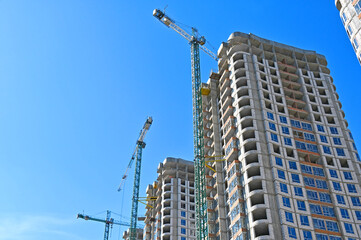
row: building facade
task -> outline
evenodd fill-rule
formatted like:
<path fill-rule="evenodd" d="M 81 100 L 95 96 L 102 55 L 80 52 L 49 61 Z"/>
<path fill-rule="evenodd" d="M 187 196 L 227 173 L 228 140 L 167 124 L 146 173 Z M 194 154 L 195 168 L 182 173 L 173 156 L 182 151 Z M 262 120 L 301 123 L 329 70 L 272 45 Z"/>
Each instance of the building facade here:
<path fill-rule="evenodd" d="M 141 228 L 137 228 L 136 231 L 136 240 L 143 240 L 143 229 Z M 126 240 L 130 240 L 130 231 L 129 229 L 123 232 L 123 239 Z"/>
<path fill-rule="evenodd" d="M 260 38 L 254 35 L 235 32 L 229 38 L 227 42 L 222 44 L 218 52 L 218 73 L 211 73 L 209 80 L 202 88 L 209 88 L 207 95 L 203 95 L 203 109 L 205 153 L 209 156 L 223 156 L 221 160 L 208 163 L 213 170 L 207 173 L 209 239 L 230 239 L 235 240 L 258 239 L 284 239 L 321 240 L 361 239 L 361 176 L 360 159 L 333 82 L 325 57 L 315 52 L 301 49 Z M 173 180 L 172 184 L 179 184 L 179 180 Z"/>
<path fill-rule="evenodd" d="M 348 36 L 351 42 L 358 59 L 361 65 L 361 8 L 361 0 L 335 0 L 335 4 L 340 13 L 340 17 L 344 26 Z"/>
<path fill-rule="evenodd" d="M 158 239 L 167 240 L 183 240 L 196 239 L 195 212 L 195 199 L 194 176 L 194 164 L 195 163 L 178 158 L 172 158 L 168 157 L 161 163 L 159 165 L 157 170 L 158 174 L 158 178 L 152 185 L 148 185 L 146 192 L 148 200 L 146 206 L 144 236 L 144 240 L 154 240 Z"/>

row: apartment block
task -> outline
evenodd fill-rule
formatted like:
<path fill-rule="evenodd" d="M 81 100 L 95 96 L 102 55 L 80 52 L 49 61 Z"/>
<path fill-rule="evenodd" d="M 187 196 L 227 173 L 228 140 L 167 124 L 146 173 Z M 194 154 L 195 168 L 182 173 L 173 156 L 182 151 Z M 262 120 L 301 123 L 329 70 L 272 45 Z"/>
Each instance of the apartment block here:
<path fill-rule="evenodd" d="M 340 17 L 344 26 L 348 36 L 351 42 L 358 59 L 361 65 L 361 46 L 360 48 L 361 40 L 361 1 L 359 0 L 335 0 L 335 4 L 340 13 Z"/>
<path fill-rule="evenodd" d="M 136 240 L 143 240 L 143 229 L 141 228 L 137 228 L 136 231 Z M 130 231 L 129 229 L 123 232 L 123 239 L 128 240 L 130 240 Z"/>
<path fill-rule="evenodd" d="M 218 49 L 218 73 L 212 72 L 208 81 L 202 88 L 209 88 L 207 95 L 203 95 L 203 110 L 205 154 L 219 160 L 208 163 L 212 169 L 207 174 L 207 188 L 209 232 L 209 239 L 230 239 L 234 240 L 257 239 L 283 239 L 322 240 L 361 239 L 361 176 L 360 159 L 334 84 L 324 56 L 313 51 L 305 50 L 261 38 L 251 34 L 236 32 Z M 178 188 L 180 179 L 171 178 L 169 184 Z M 158 194 L 165 195 L 163 174 L 157 184 L 161 183 L 163 192 Z M 179 214 L 179 204 L 177 209 L 169 211 Z M 151 192 L 155 188 L 150 186 L 147 191 Z M 178 196 L 176 192 L 167 196 Z M 155 222 L 161 224 L 159 216 Z"/>
<path fill-rule="evenodd" d="M 167 240 L 181 240 L 196 239 L 195 212 L 195 199 L 194 176 L 194 165 L 193 161 L 188 161 L 178 158 L 167 157 L 162 163 L 160 163 L 157 170 L 158 176 L 157 180 L 152 184 L 147 186 L 146 193 L 148 199 L 146 209 L 145 219 L 144 238 L 146 240 L 154 240 L 158 239 Z"/>

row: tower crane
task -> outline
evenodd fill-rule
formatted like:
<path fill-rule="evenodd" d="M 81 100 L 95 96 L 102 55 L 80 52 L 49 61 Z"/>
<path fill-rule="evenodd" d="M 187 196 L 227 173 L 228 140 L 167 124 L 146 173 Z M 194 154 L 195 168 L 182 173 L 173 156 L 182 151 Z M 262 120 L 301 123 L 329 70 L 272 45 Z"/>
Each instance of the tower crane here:
<path fill-rule="evenodd" d="M 130 224 L 125 222 L 119 221 L 117 221 L 112 218 L 111 217 L 111 211 L 107 210 L 107 214 L 106 219 L 100 219 L 86 215 L 82 214 L 77 214 L 77 218 L 82 218 L 80 219 L 95 221 L 105 223 L 105 229 L 104 236 L 104 240 L 108 240 L 109 234 L 109 228 L 110 230 L 113 226 L 113 224 L 119 225 L 122 226 L 130 226 Z"/>
<path fill-rule="evenodd" d="M 120 184 L 118 190 L 119 191 L 121 190 L 127 177 L 127 173 L 131 167 L 134 160 L 136 160 L 135 167 L 134 183 L 133 187 L 132 204 L 131 212 L 130 233 L 130 240 L 135 240 L 136 238 L 137 219 L 138 209 L 139 194 L 140 182 L 141 167 L 142 155 L 142 151 L 145 146 L 144 139 L 153 121 L 152 117 L 148 117 L 141 131 L 137 141 L 136 146 L 129 163 L 125 173 L 123 176 Z"/>
<path fill-rule="evenodd" d="M 206 164 L 205 161 L 204 149 L 202 105 L 202 92 L 205 93 L 205 89 L 201 89 L 200 60 L 199 49 L 201 49 L 212 58 L 217 61 L 217 55 L 204 46 L 206 40 L 204 36 L 199 36 L 197 29 L 192 28 L 192 33 L 189 33 L 177 25 L 176 21 L 172 19 L 160 10 L 156 9 L 153 12 L 153 16 L 168 27 L 174 30 L 188 41 L 191 47 L 191 57 L 192 79 L 193 126 L 194 144 L 194 155 L 196 198 L 196 215 L 197 237 L 198 240 L 204 240 L 208 238 L 207 211 L 206 186 L 205 169 Z"/>

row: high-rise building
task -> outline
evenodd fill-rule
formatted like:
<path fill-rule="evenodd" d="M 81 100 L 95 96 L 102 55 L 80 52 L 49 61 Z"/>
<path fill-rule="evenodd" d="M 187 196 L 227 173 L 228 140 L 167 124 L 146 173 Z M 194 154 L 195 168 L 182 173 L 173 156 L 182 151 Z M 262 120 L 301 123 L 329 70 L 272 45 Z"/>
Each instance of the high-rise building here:
<path fill-rule="evenodd" d="M 312 51 L 304 50 L 261 38 L 254 35 L 234 32 L 218 51 L 218 73 L 211 73 L 210 78 L 202 87 L 210 89 L 209 94 L 203 96 L 203 110 L 205 154 L 211 156 L 222 156 L 226 160 L 208 163 L 214 170 L 207 173 L 207 187 L 209 234 L 209 239 L 230 239 L 234 240 L 257 239 L 320 239 L 324 240 L 361 239 L 361 216 L 360 159 L 334 84 L 324 56 Z M 343 9 L 348 6 L 358 11 L 350 1 L 339 1 Z M 172 178 L 171 185 L 182 186 L 181 179 Z M 177 210 L 167 210 L 179 214 L 179 204 Z M 349 23 L 353 16 L 346 14 Z M 167 196 L 179 196 L 177 192 Z"/>
<path fill-rule="evenodd" d="M 141 228 L 137 228 L 136 231 L 136 240 L 143 240 L 143 229 Z M 123 239 L 126 240 L 130 240 L 130 231 L 129 229 L 123 232 Z"/>
<path fill-rule="evenodd" d="M 145 218 L 144 239 L 147 240 L 187 240 L 196 239 L 195 216 L 195 199 L 194 176 L 194 164 L 192 161 L 188 161 L 178 158 L 167 157 L 162 163 L 160 163 L 157 170 L 158 174 L 158 178 L 152 185 L 148 185 L 146 192 L 148 200 L 147 202 Z"/>
<path fill-rule="evenodd" d="M 340 13 L 340 17 L 344 26 L 348 36 L 351 42 L 358 59 L 361 65 L 361 8 L 361 0 L 335 0 L 335 4 Z"/>

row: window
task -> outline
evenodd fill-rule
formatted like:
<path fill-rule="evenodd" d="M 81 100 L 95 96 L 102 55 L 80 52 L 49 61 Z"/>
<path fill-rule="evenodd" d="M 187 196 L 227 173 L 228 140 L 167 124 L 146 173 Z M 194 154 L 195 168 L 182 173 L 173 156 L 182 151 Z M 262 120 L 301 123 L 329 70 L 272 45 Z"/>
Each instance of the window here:
<path fill-rule="evenodd" d="M 181 240 L 186 240 L 186 238 L 185 237 L 181 237 Z"/>
<path fill-rule="evenodd" d="M 276 141 L 274 142 L 278 142 L 278 138 L 276 134 L 272 133 L 271 134 L 271 140 Z"/>
<path fill-rule="evenodd" d="M 353 206 L 361 206 L 361 203 L 359 198 L 357 197 L 351 197 L 351 199 Z"/>
<path fill-rule="evenodd" d="M 182 219 L 181 220 L 181 224 L 182 226 L 186 226 L 186 220 Z"/>
<path fill-rule="evenodd" d="M 283 166 L 283 163 L 281 158 L 277 157 L 275 157 L 276 164 L 279 166 Z"/>
<path fill-rule="evenodd" d="M 296 228 L 288 227 L 288 234 L 290 238 L 298 239 L 297 238 L 297 237 L 295 229 Z"/>
<path fill-rule="evenodd" d="M 324 177 L 325 176 L 324 172 L 322 168 L 313 167 L 313 169 L 314 175 Z"/>
<path fill-rule="evenodd" d="M 312 174 L 312 168 L 309 166 L 305 165 L 301 165 L 301 171 L 304 173 L 308 174 Z"/>
<path fill-rule="evenodd" d="M 357 193 L 356 186 L 353 184 L 347 184 L 347 186 L 349 193 Z"/>
<path fill-rule="evenodd" d="M 285 212 L 285 217 L 287 222 L 289 222 L 293 223 L 293 217 L 292 213 L 288 212 Z"/>
<path fill-rule="evenodd" d="M 341 18 L 343 23 L 344 23 L 344 25 L 347 20 L 347 18 L 344 12 L 343 13 Z"/>
<path fill-rule="evenodd" d="M 336 127 L 330 127 L 330 130 L 331 134 L 338 134 L 338 131 Z"/>
<path fill-rule="evenodd" d="M 284 179 L 285 180 L 286 179 L 284 171 L 281 170 L 277 170 L 278 174 L 278 176 L 280 179 Z"/>
<path fill-rule="evenodd" d="M 280 186 L 281 192 L 288 193 L 288 189 L 286 184 L 282 183 L 280 183 Z"/>
<path fill-rule="evenodd" d="M 330 169 L 329 168 L 330 176 L 333 178 L 338 178 L 338 175 L 336 170 Z"/>
<path fill-rule="evenodd" d="M 326 221 L 327 230 L 330 231 L 335 232 L 339 232 L 339 230 L 337 222 L 330 221 Z"/>
<path fill-rule="evenodd" d="M 297 170 L 297 163 L 295 162 L 289 161 L 289 168 L 295 170 Z"/>
<path fill-rule="evenodd" d="M 320 198 L 320 201 L 328 203 L 331 203 L 332 202 L 331 199 L 330 195 L 326 193 L 320 192 L 319 194 Z"/>
<path fill-rule="evenodd" d="M 353 148 L 356 152 L 357 151 L 357 147 L 356 147 L 355 143 L 352 142 Z"/>
<path fill-rule="evenodd" d="M 348 25 L 347 28 L 349 36 L 351 36 L 353 33 L 352 29 L 350 25 Z"/>
<path fill-rule="evenodd" d="M 302 188 L 298 187 L 294 187 L 294 191 L 296 196 L 303 196 L 303 193 Z"/>
<path fill-rule="evenodd" d="M 315 214 L 322 215 L 322 211 L 320 206 L 318 205 L 310 204 L 310 210 L 312 214 Z"/>
<path fill-rule="evenodd" d="M 334 209 L 330 207 L 326 206 L 322 206 L 323 215 L 331 217 L 335 217 Z"/>
<path fill-rule="evenodd" d="M 326 230 L 325 224 L 323 220 L 314 218 L 313 220 L 314 228 L 319 229 Z"/>
<path fill-rule="evenodd" d="M 291 174 L 292 180 L 293 181 L 291 182 L 300 183 L 300 179 L 298 174 Z"/>
<path fill-rule="evenodd" d="M 347 209 L 344 209 L 340 208 L 340 211 L 342 218 L 349 219 L 350 219 L 350 217 Z"/>
<path fill-rule="evenodd" d="M 300 200 L 297 200 L 297 204 L 298 210 L 306 211 L 306 209 L 305 202 Z"/>
<path fill-rule="evenodd" d="M 305 143 L 297 141 L 295 141 L 296 145 L 296 148 L 299 149 L 306 150 L 306 146 Z"/>
<path fill-rule="evenodd" d="M 354 232 L 352 224 L 346 223 L 344 223 L 344 226 L 347 233 L 355 234 L 354 233 Z"/>
<path fill-rule="evenodd" d="M 315 182 L 313 178 L 306 177 L 302 178 L 304 179 L 304 182 L 306 186 L 316 187 L 315 186 Z"/>
<path fill-rule="evenodd" d="M 355 211 L 355 215 L 356 213 L 357 220 L 361 221 L 361 211 Z"/>
<path fill-rule="evenodd" d="M 311 124 L 307 123 L 303 123 L 302 121 L 302 127 L 305 131 L 306 130 L 312 131 L 312 127 Z"/>
<path fill-rule="evenodd" d="M 349 132 L 349 135 L 352 140 L 353 138 L 353 137 L 351 132 Z"/>
<path fill-rule="evenodd" d="M 306 140 L 310 141 L 315 142 L 315 136 L 313 134 L 305 133 L 304 134 L 305 140 Z"/>
<path fill-rule="evenodd" d="M 334 144 L 337 145 L 342 145 L 340 138 L 333 138 Z"/>
<path fill-rule="evenodd" d="M 344 196 L 338 195 L 336 195 L 336 197 L 338 204 L 346 205 L 345 201 Z"/>
<path fill-rule="evenodd" d="M 318 153 L 318 149 L 316 145 L 307 143 L 306 146 L 306 148 L 308 151 Z"/>
<path fill-rule="evenodd" d="M 319 199 L 318 200 L 318 196 L 317 192 L 309 190 L 307 190 L 307 195 L 308 199 L 313 200 L 314 200 L 318 201 Z"/>
<path fill-rule="evenodd" d="M 280 116 L 280 122 L 283 123 L 287 124 L 287 118 L 283 116 Z"/>
<path fill-rule="evenodd" d="M 324 127 L 320 125 L 317 125 L 317 130 L 320 132 L 325 132 Z"/>
<path fill-rule="evenodd" d="M 269 122 L 269 129 L 275 131 L 276 131 L 276 127 L 274 123 Z"/>
<path fill-rule="evenodd" d="M 267 112 L 267 118 L 271 120 L 274 120 L 274 116 L 273 113 Z"/>
<path fill-rule="evenodd" d="M 322 180 L 320 180 L 316 179 L 316 184 L 317 188 L 324 189 L 328 189 L 328 187 L 326 181 Z"/>
<path fill-rule="evenodd" d="M 354 38 L 353 43 L 353 44 L 356 50 L 357 48 L 358 50 L 359 46 L 358 42 L 356 38 Z"/>
<path fill-rule="evenodd" d="M 282 133 L 289 135 L 290 131 L 289 133 L 289 128 L 287 127 L 282 126 Z"/>
<path fill-rule="evenodd" d="M 316 240 L 329 240 L 327 235 L 320 234 L 316 234 Z"/>
<path fill-rule="evenodd" d="M 292 127 L 301 128 L 301 125 L 299 121 L 293 120 L 291 118 L 291 125 Z"/>
<path fill-rule="evenodd" d="M 307 216 L 300 215 L 300 219 L 301 225 L 309 226 L 309 221 Z"/>
<path fill-rule="evenodd" d="M 338 148 L 336 148 L 337 155 L 340 156 L 345 156 L 345 154 L 344 149 Z"/>
<path fill-rule="evenodd" d="M 342 191 L 342 189 L 340 183 L 336 182 L 332 182 L 333 186 L 336 191 Z"/>
<path fill-rule="evenodd" d="M 181 228 L 181 234 L 186 234 L 186 229 L 185 228 Z"/>
<path fill-rule="evenodd" d="M 320 138 L 321 142 L 326 143 L 328 143 L 327 138 L 326 136 L 322 135 L 320 135 Z"/>
<path fill-rule="evenodd" d="M 312 240 L 312 235 L 310 231 L 302 230 L 304 238 L 304 240 Z"/>
<path fill-rule="evenodd" d="M 292 142 L 290 138 L 288 138 L 284 137 L 284 141 L 285 145 L 292 146 Z"/>
<path fill-rule="evenodd" d="M 323 148 L 323 152 L 326 154 L 331 154 L 331 150 L 330 147 L 326 146 L 322 146 Z"/>
<path fill-rule="evenodd" d="M 181 211 L 181 215 L 182 217 L 186 217 L 186 212 L 185 211 Z"/>
<path fill-rule="evenodd" d="M 291 207 L 290 200 L 290 199 L 286 197 L 282 197 L 283 205 L 283 206 L 287 207 Z"/>

